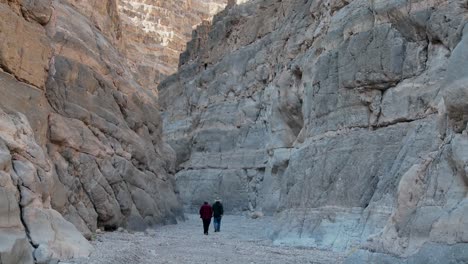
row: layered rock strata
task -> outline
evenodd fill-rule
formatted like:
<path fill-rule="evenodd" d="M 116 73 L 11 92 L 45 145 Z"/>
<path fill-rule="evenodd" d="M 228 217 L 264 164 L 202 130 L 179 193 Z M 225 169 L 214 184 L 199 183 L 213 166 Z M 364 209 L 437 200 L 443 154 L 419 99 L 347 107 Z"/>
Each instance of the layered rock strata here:
<path fill-rule="evenodd" d="M 123 56 L 119 51 L 124 44 L 117 2 L 113 0 L 98 1 L 0 0 L 0 197 L 0 263 L 48 263 L 53 260 L 88 256 L 92 248 L 85 238 L 90 238 L 97 228 L 112 230 L 118 227 L 140 230 L 152 225 L 176 222 L 183 215 L 174 184 L 174 152 L 161 138 L 162 125 L 155 93 L 141 86 L 135 79 Z"/>
<path fill-rule="evenodd" d="M 138 82 L 144 87 L 154 91 L 159 83 L 167 76 L 176 72 L 179 59 L 179 54 L 185 50 L 186 44 L 190 39 L 193 27 L 200 24 L 204 21 L 209 22 L 213 16 L 220 11 L 226 6 L 227 0 L 186 0 L 164 1 L 123 0 L 118 2 L 118 7 L 122 24 L 122 35 L 125 42 L 121 49 L 128 61 L 133 74 Z"/>
<path fill-rule="evenodd" d="M 467 6 L 463 1 L 449 0 L 424 1 L 308 0 L 279 1 L 258 0 L 231 7 L 215 17 L 212 26 L 206 25 L 199 28 L 181 59 L 179 72 L 165 80 L 160 86 L 160 103 L 164 113 L 164 135 L 177 154 L 177 183 L 186 209 L 195 210 L 203 200 L 211 200 L 220 195 L 228 211 L 260 210 L 278 216 L 278 224 L 273 236 L 277 244 L 301 245 L 349 252 L 348 263 L 421 263 L 425 260 L 451 262 L 468 262 L 467 151 L 467 88 L 466 84 L 467 54 Z"/>

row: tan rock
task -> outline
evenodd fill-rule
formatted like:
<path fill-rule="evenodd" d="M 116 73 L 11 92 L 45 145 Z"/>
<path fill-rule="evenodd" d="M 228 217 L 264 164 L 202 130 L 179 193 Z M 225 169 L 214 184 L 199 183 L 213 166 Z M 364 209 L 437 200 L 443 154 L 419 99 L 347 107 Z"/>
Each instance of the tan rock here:
<path fill-rule="evenodd" d="M 20 112 L 27 116 L 28 118 L 36 140 L 39 145 L 44 146 L 47 140 L 47 134 L 48 126 L 47 122 L 48 114 L 51 110 L 48 102 L 43 91 L 33 86 L 18 82 L 13 75 L 7 74 L 3 72 L 0 72 L 0 90 L 2 94 L 0 98 L 0 108 L 7 112 Z"/>
<path fill-rule="evenodd" d="M 52 15 L 53 10 L 52 9 L 52 0 L 22 0 L 21 3 L 21 10 L 26 19 L 31 19 L 36 21 L 42 25 L 46 25 L 49 22 Z"/>
<path fill-rule="evenodd" d="M 227 0 L 211 0 L 207 1 L 201 0 L 189 1 L 185 0 L 165 1 L 120 0 L 118 5 L 122 22 L 122 33 L 125 44 L 121 49 L 125 54 L 132 71 L 139 84 L 148 89 L 152 90 L 156 90 L 157 85 L 167 76 L 174 73 L 177 69 L 179 62 L 179 54 L 185 50 L 186 44 L 192 37 L 192 28 L 200 24 L 204 21 L 210 21 L 213 16 L 225 7 Z"/>
<path fill-rule="evenodd" d="M 171 157 L 166 157 L 167 147 L 161 141 L 161 121 L 155 94 L 140 86 L 134 79 L 116 45 L 120 41 L 117 32 L 104 32 L 104 25 L 109 30 L 118 30 L 107 22 L 115 20 L 114 13 L 106 14 L 110 17 L 98 17 L 104 14 L 99 3 L 94 12 L 96 18 L 88 15 L 83 17 L 81 13 L 93 7 L 87 3 L 71 1 L 53 4 L 56 11 L 55 19 L 48 27 L 49 36 L 54 39 L 56 54 L 52 62 L 47 88 L 47 98 L 57 114 L 51 114 L 49 118 L 50 139 L 49 154 L 58 171 L 56 189 L 61 190 L 52 194 L 52 204 L 83 233 L 89 238 L 99 225 L 108 230 L 114 230 L 121 226 L 125 226 L 131 229 L 142 229 L 149 225 L 174 222 L 180 217 L 179 201 L 174 192 L 174 182 L 171 174 L 173 167 Z M 64 197 L 68 197 L 67 201 L 62 201 Z"/>
<path fill-rule="evenodd" d="M 212 16 L 224 7 L 225 0 L 201 1 L 180 1 L 180 5 L 157 1 L 143 4 L 149 8 L 141 9 L 143 1 L 102 1 L 0 0 L 0 123 L 0 197 L 0 257 L 2 264 L 19 263 L 48 263 L 55 260 L 87 256 L 91 249 L 84 237 L 91 239 L 98 226 L 105 230 L 125 229 L 142 230 L 154 224 L 174 223 L 183 217 L 174 179 L 175 153 L 169 145 L 162 141 L 162 125 L 155 87 L 159 73 L 168 74 L 176 69 L 179 55 L 191 35 L 192 26 Z"/>
<path fill-rule="evenodd" d="M 12 74 L 20 80 L 33 85 L 39 88 L 44 89 L 47 76 L 48 65 L 52 54 L 52 51 L 49 39 L 45 35 L 45 30 L 41 25 L 34 21 L 27 21 L 19 14 L 12 11 L 7 4 L 0 3 L 0 17 L 3 17 L 0 21 L 0 68 Z"/>
<path fill-rule="evenodd" d="M 97 157 L 103 157 L 107 155 L 112 155 L 112 149 L 105 146 L 82 121 L 74 119 L 68 119 L 56 114 L 51 114 L 49 118 L 50 138 L 52 143 L 66 147 L 69 147 Z"/>

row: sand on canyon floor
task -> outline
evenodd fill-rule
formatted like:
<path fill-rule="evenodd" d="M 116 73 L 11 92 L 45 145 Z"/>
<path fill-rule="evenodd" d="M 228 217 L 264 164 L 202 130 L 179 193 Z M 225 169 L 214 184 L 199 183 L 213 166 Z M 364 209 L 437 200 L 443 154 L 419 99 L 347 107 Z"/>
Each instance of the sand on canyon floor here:
<path fill-rule="evenodd" d="M 156 263 L 179 264 L 194 264 L 225 263 L 248 264 L 269 263 L 276 264 L 299 263 L 304 264 L 321 263 L 342 263 L 343 255 L 333 252 L 312 249 L 275 246 L 269 238 L 273 221 L 272 217 L 265 217 L 254 219 L 244 216 L 225 216 L 222 221 L 221 232 L 215 234 L 211 224 L 209 236 L 203 235 L 202 223 L 197 215 L 186 215 L 187 220 L 176 225 L 163 226 L 143 232 L 130 233 L 126 232 L 111 232 L 97 235 L 96 239 L 92 242 L 95 248 L 90 257 L 86 259 L 74 260 L 65 263 L 90 264 L 152 264 Z"/>

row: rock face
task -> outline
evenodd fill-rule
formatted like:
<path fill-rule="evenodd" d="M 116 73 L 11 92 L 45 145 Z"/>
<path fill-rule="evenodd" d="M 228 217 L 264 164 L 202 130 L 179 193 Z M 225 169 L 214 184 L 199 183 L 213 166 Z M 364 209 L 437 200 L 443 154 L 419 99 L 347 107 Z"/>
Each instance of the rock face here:
<path fill-rule="evenodd" d="M 114 0 L 94 1 L 66 0 L 61 1 L 43 0 L 0 0 L 0 251 L 0 263 L 48 263 L 52 260 L 86 256 L 92 251 L 88 241 L 97 228 L 111 230 L 121 227 L 138 230 L 157 224 L 174 223 L 184 215 L 174 182 L 175 153 L 162 139 L 162 123 L 155 91 L 141 85 L 142 81 L 127 64 L 127 57 L 121 53 L 128 43 L 124 36 L 128 28 L 120 16 L 118 2 Z M 205 6 L 201 2 L 194 6 L 204 10 L 192 12 L 180 33 L 191 29 L 190 23 L 195 23 L 211 12 L 205 12 Z M 136 50 L 128 60 L 142 57 L 147 51 Z M 191 7 L 185 6 L 178 16 Z"/>
<path fill-rule="evenodd" d="M 49 154 L 54 161 L 57 172 L 57 188 L 54 206 L 87 236 L 100 225 L 107 229 L 114 229 L 124 224 L 130 228 L 139 229 L 149 225 L 172 222 L 182 213 L 178 208 L 178 201 L 174 192 L 173 179 L 170 175 L 172 165 L 170 148 L 161 142 L 161 121 L 153 94 L 137 84 L 114 47 L 119 39 L 110 39 L 94 29 L 92 23 L 82 23 L 87 20 L 80 14 L 88 10 L 84 7 L 58 4 L 54 7 L 58 15 L 51 24 L 50 33 L 56 48 L 47 83 L 46 97 L 56 114 L 49 115 Z M 101 22 L 104 32 L 111 32 L 111 28 L 121 28 L 110 22 L 119 20 L 110 16 L 107 21 Z M 102 9 L 94 7 L 97 13 Z"/>
<path fill-rule="evenodd" d="M 467 6 L 463 1 L 449 0 L 423 1 L 353 0 L 295 0 L 289 1 L 257 0 L 236 6 L 232 6 L 215 17 L 213 24 L 199 27 L 181 58 L 179 72 L 165 80 L 160 86 L 160 103 L 164 113 L 164 135 L 177 154 L 176 170 L 177 184 L 186 209 L 194 211 L 203 200 L 211 200 L 220 195 L 228 211 L 256 210 L 278 215 L 278 224 L 273 236 L 276 243 L 308 246 L 350 252 L 349 263 L 426 263 L 429 258 L 433 263 L 468 262 L 468 198 L 467 73 Z"/>
<path fill-rule="evenodd" d="M 190 39 L 193 27 L 202 23 L 202 21 L 210 21 L 212 17 L 226 6 L 227 0 L 176 0 L 171 1 L 121 0 L 117 3 L 122 23 L 122 35 L 125 42 L 122 48 L 122 52 L 126 54 L 130 67 L 135 78 L 140 85 L 151 90 L 155 90 L 158 84 L 167 76 L 176 72 L 179 59 L 179 54 L 185 50 L 186 44 Z"/>
<path fill-rule="evenodd" d="M 11 96 L 10 92 L 17 95 L 9 98 L 10 102 L 4 97 L 0 101 L 5 110 L 0 109 L 0 193 L 2 198 L 0 205 L 0 263 L 47 263 L 51 259 L 76 257 L 89 255 L 92 247 L 74 225 L 64 219 L 51 205 L 52 193 L 54 186 L 54 174 L 53 163 L 38 143 L 39 139 L 34 138 L 35 133 L 28 121 L 26 114 L 35 119 L 36 131 L 41 131 L 41 123 L 46 121 L 45 109 L 38 108 L 45 100 L 39 95 L 43 92 L 18 82 L 8 75 L 0 72 L 0 82 L 5 91 L 3 96 Z M 34 114 L 28 107 L 34 107 L 38 111 Z M 25 112 L 12 112 L 8 114 L 13 108 Z M 28 106 L 24 104 L 35 104 Z"/>

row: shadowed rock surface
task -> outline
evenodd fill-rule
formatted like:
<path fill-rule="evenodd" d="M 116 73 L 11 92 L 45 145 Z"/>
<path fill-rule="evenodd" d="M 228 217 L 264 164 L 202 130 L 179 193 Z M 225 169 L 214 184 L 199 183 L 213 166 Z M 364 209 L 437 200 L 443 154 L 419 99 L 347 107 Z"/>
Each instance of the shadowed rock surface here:
<path fill-rule="evenodd" d="M 116 0 L 93 1 L 61 0 L 0 0 L 0 241 L 0 264 L 47 263 L 54 260 L 88 256 L 92 250 L 88 240 L 97 229 L 113 230 L 119 227 L 138 230 L 155 225 L 174 223 L 183 216 L 173 177 L 175 155 L 172 149 L 162 141 L 162 123 L 157 102 L 157 92 L 151 87 L 143 87 L 127 62 L 128 57 L 121 53 L 128 40 Z M 189 23 L 198 23 L 197 10 Z M 192 30 L 187 22 L 187 28 L 179 29 L 184 32 Z"/>
<path fill-rule="evenodd" d="M 278 215 L 274 242 L 279 245 L 297 245 L 353 253 L 348 263 L 422 263 L 429 258 L 436 263 L 467 262 L 468 239 L 467 174 L 467 87 L 466 80 L 468 31 L 466 2 L 454 0 L 419 1 L 313 0 L 297 0 L 287 1 L 257 0 L 229 8 L 216 16 L 212 25 L 201 25 L 181 57 L 179 72 L 167 78 L 160 86 L 160 103 L 163 110 L 165 137 L 177 154 L 176 170 L 177 184 L 186 210 L 193 211 L 205 200 L 221 197 L 229 212 L 252 210 Z"/>
<path fill-rule="evenodd" d="M 221 197 L 228 213 L 251 211 L 253 215 L 275 215 L 275 223 L 264 223 L 272 232 L 275 245 L 310 247 L 336 252 L 347 263 L 468 263 L 468 132 L 468 101 L 467 74 L 468 50 L 467 3 L 461 0 L 292 0 L 288 1 L 266 0 L 158 1 L 0 0 L 0 264 L 21 263 L 53 263 L 60 259 L 87 257 L 93 249 L 89 241 L 97 229 L 112 230 L 122 227 L 132 230 L 142 230 L 150 226 L 174 223 L 183 218 L 182 210 L 195 211 L 203 201 Z M 173 72 L 190 26 L 200 23 L 179 62 L 179 73 L 169 77 L 159 86 L 160 93 L 153 87 L 167 74 Z M 202 22 L 226 4 L 227 8 L 209 22 Z M 324 262 L 334 253 L 326 252 Z"/>

